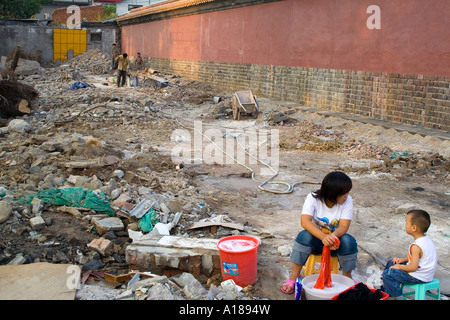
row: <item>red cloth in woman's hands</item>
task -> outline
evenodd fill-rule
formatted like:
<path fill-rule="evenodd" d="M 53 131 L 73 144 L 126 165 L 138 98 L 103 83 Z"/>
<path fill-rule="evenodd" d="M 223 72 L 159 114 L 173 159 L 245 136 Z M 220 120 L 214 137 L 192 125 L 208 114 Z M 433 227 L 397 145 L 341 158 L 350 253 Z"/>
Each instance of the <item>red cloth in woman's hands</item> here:
<path fill-rule="evenodd" d="M 321 260 L 321 268 L 319 276 L 314 287 L 316 289 L 324 289 L 324 287 L 330 288 L 332 287 L 331 272 L 331 254 L 330 247 L 328 246 L 324 246 L 323 249 Z M 338 248 L 340 243 L 339 239 L 336 236 L 334 243 L 334 247 Z"/>

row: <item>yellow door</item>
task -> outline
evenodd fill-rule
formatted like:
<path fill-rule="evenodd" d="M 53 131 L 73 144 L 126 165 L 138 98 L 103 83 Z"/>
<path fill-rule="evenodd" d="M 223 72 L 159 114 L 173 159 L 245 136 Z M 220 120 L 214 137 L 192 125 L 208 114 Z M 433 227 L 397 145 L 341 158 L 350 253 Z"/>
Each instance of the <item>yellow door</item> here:
<path fill-rule="evenodd" d="M 86 51 L 87 45 L 87 34 L 86 30 L 70 29 L 53 29 L 54 38 L 54 55 L 53 62 L 59 61 L 62 62 L 67 60 L 69 55 L 68 51 L 71 50 L 73 51 L 73 56 L 76 56 Z"/>

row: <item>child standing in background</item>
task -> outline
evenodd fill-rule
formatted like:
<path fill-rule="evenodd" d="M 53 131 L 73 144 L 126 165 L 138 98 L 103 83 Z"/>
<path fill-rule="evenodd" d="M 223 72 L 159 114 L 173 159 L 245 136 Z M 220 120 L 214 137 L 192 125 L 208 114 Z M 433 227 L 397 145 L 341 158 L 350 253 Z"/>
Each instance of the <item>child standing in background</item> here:
<path fill-rule="evenodd" d="M 138 52 L 136 57 L 134 63 L 135 70 L 142 70 L 143 68 L 143 57 L 142 59 L 141 54 L 142 53 Z"/>

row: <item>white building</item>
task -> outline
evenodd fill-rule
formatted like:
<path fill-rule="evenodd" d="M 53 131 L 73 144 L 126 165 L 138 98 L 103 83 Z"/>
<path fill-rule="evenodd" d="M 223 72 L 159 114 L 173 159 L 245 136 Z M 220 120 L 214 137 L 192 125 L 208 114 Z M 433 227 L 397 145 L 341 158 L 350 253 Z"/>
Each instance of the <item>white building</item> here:
<path fill-rule="evenodd" d="M 118 16 L 120 16 L 124 14 L 130 10 L 136 7 L 145 6 L 165 1 L 167 0 L 94 0 L 93 2 L 96 4 L 111 4 L 116 6 L 116 12 Z"/>

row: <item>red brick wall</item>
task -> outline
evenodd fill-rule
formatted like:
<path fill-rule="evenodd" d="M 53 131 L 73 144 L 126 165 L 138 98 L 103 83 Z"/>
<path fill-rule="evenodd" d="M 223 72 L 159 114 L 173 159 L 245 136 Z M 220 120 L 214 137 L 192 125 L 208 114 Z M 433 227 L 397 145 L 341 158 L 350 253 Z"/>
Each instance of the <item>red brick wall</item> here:
<path fill-rule="evenodd" d="M 450 101 L 449 96 L 450 78 L 442 76 L 430 76 L 345 70 L 247 64 L 173 59 L 146 58 L 146 64 L 155 69 L 164 72 L 182 75 L 196 80 L 209 83 L 214 86 L 232 91 L 251 90 L 255 95 L 296 102 L 301 105 L 347 113 L 365 117 L 444 131 L 450 131 Z"/>
<path fill-rule="evenodd" d="M 450 76 L 450 14 L 450 1 L 436 0 L 427 0 L 425 6 L 422 0 L 285 0 L 265 4 L 249 6 L 127 26 L 122 27 L 122 48 L 130 52 L 140 51 L 148 57 L 242 63 L 334 69 L 357 70 L 394 73 Z M 367 13 L 368 7 L 374 4 L 379 5 L 381 14 L 381 29 L 368 29 L 367 21 L 371 15 Z"/>
<path fill-rule="evenodd" d="M 450 27 L 450 1 L 434 0 L 408 0 L 286 0 L 257 5 L 122 26 L 122 51 L 133 53 L 138 51 L 161 71 L 167 70 L 229 89 L 253 89 L 260 95 L 294 101 L 308 105 L 402 123 L 450 131 Z M 366 12 L 370 5 L 379 5 L 381 16 L 381 29 L 371 29 L 367 28 L 367 21 L 371 15 Z"/>

